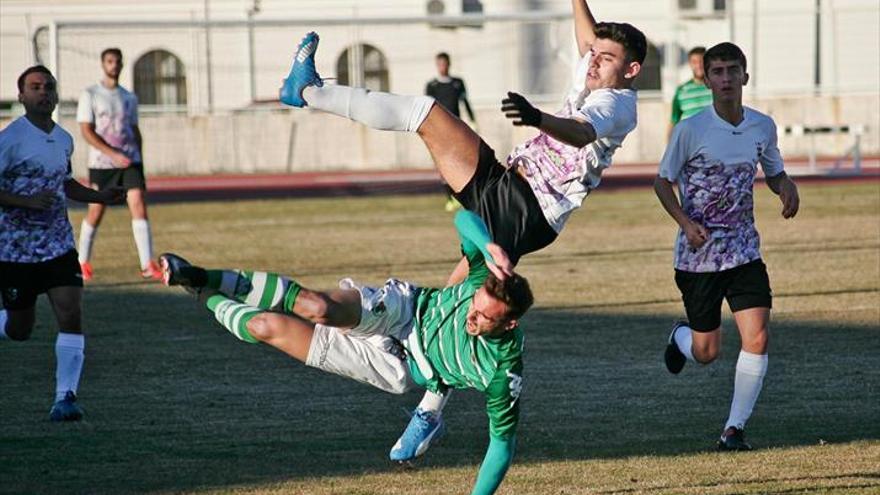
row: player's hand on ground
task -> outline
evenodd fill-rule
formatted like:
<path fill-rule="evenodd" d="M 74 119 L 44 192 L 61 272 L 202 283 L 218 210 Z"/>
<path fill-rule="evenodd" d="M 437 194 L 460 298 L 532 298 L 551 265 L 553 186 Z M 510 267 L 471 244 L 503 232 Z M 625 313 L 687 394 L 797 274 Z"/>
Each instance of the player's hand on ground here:
<path fill-rule="evenodd" d="M 525 97 L 513 92 L 507 92 L 508 97 L 502 100 L 502 110 L 507 118 L 512 119 L 514 126 L 529 126 L 536 127 L 540 125 L 541 119 L 541 111 L 531 105 Z"/>
<path fill-rule="evenodd" d="M 779 196 L 783 205 L 782 216 L 787 219 L 792 218 L 796 215 L 799 209 L 799 193 L 796 185 L 791 179 L 787 179 L 781 182 Z"/>
<path fill-rule="evenodd" d="M 98 193 L 102 195 L 102 202 L 105 204 L 120 204 L 125 202 L 127 193 L 126 189 L 122 187 L 112 187 Z"/>
<path fill-rule="evenodd" d="M 694 249 L 698 249 L 702 247 L 710 237 L 709 231 L 702 224 L 694 222 L 689 222 L 683 229 L 689 244 Z"/>
<path fill-rule="evenodd" d="M 124 153 L 117 151 L 110 155 L 111 160 L 117 168 L 128 168 L 132 163 L 131 159 L 127 157 Z"/>
<path fill-rule="evenodd" d="M 513 265 L 505 251 L 498 245 L 494 243 L 489 243 L 486 248 L 492 256 L 494 263 L 487 263 L 489 270 L 500 280 L 504 280 L 508 277 L 513 275 Z"/>
<path fill-rule="evenodd" d="M 57 198 L 54 192 L 46 190 L 25 198 L 21 206 L 28 209 L 40 211 L 44 211 L 50 209 L 54 204 Z"/>

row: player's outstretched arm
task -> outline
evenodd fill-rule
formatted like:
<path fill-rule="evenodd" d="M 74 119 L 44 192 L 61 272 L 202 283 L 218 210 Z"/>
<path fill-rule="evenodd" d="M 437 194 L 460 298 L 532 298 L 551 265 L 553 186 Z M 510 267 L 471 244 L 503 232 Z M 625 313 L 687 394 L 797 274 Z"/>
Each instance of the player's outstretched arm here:
<path fill-rule="evenodd" d="M 502 110 L 507 118 L 511 119 L 514 126 L 530 126 L 538 128 L 558 141 L 580 148 L 589 144 L 596 140 L 597 134 L 594 128 L 590 123 L 570 118 L 561 118 L 541 111 L 536 108 L 523 96 L 513 92 L 508 92 L 508 97 L 502 100 Z"/>
<path fill-rule="evenodd" d="M 576 39 L 580 56 L 583 57 L 589 50 L 595 39 L 595 31 L 596 21 L 591 12 L 587 4 L 586 0 L 572 0 L 572 4 Z"/>
<path fill-rule="evenodd" d="M 56 197 L 52 191 L 43 191 L 31 196 L 24 196 L 0 191 L 0 206 L 30 209 L 34 210 L 43 211 L 49 209 L 54 204 Z"/>
<path fill-rule="evenodd" d="M 472 495 L 493 495 L 503 480 L 514 456 L 516 440 L 514 435 L 508 439 L 504 439 L 490 436 L 490 442 L 485 456 L 480 468 L 476 482 L 472 491 Z"/>
<path fill-rule="evenodd" d="M 498 245 L 492 242 L 487 228 L 483 220 L 475 214 L 467 210 L 458 210 L 454 222 L 459 234 L 468 263 L 472 272 L 475 268 L 479 270 L 483 265 L 502 281 L 513 272 L 513 266 L 505 251 Z M 478 258 L 483 258 L 477 263 Z"/>
<path fill-rule="evenodd" d="M 766 178 L 766 182 L 771 190 L 779 196 L 783 205 L 782 216 L 787 219 L 792 218 L 796 215 L 799 209 L 799 195 L 797 187 L 793 180 L 783 171 L 783 172 L 775 176 Z"/>
<path fill-rule="evenodd" d="M 116 204 L 124 202 L 126 197 L 126 189 L 119 187 L 112 187 L 99 192 L 84 186 L 74 179 L 68 179 L 64 184 L 65 193 L 67 197 L 76 201 L 88 203 Z"/>

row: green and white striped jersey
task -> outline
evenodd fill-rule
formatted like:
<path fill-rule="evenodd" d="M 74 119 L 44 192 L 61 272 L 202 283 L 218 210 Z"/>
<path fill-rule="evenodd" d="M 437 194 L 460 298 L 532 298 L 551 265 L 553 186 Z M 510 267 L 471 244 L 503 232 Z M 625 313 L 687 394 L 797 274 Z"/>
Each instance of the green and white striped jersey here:
<path fill-rule="evenodd" d="M 712 104 L 713 100 L 712 93 L 710 89 L 702 83 L 698 83 L 692 79 L 687 82 L 677 87 L 672 103 L 671 119 L 673 124 L 690 117 L 701 111 L 706 107 Z"/>
<path fill-rule="evenodd" d="M 489 273 L 484 256 L 480 250 L 462 237 L 462 250 L 468 259 L 470 270 L 467 280 L 457 285 L 441 289 L 421 287 L 417 296 L 415 323 L 407 342 L 410 368 L 417 382 L 434 392 L 449 387 L 462 389 L 471 387 L 486 394 L 491 436 L 507 438 L 515 433 L 519 413 L 518 400 L 522 384 L 522 361 L 523 335 L 519 328 L 504 333 L 501 337 L 493 338 L 472 336 L 466 332 L 466 317 L 475 292 L 481 287 Z"/>

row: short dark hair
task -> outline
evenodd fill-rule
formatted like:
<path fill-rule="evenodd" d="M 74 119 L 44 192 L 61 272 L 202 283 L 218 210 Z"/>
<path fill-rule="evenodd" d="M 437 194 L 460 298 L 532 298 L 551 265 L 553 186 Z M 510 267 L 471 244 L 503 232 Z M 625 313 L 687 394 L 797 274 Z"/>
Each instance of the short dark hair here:
<path fill-rule="evenodd" d="M 100 59 L 103 63 L 103 61 L 106 55 L 112 54 L 116 55 L 121 61 L 122 57 L 122 53 L 120 49 L 115 47 L 110 47 L 112 48 L 107 48 L 102 51 L 101 54 Z"/>
<path fill-rule="evenodd" d="M 450 62 L 450 57 L 448 53 L 444 52 L 439 52 L 435 57 L 435 59 L 444 59 L 448 62 Z"/>
<path fill-rule="evenodd" d="M 703 63 L 704 71 L 708 74 L 711 61 L 737 61 L 741 66 L 744 73 L 747 69 L 747 64 L 745 55 L 737 45 L 729 42 L 722 42 L 708 49 L 704 55 Z"/>
<path fill-rule="evenodd" d="M 628 62 L 636 62 L 643 64 L 647 53 L 647 41 L 645 36 L 641 31 L 630 24 L 626 23 L 608 22 L 601 22 L 596 24 L 594 32 L 596 37 L 602 39 L 609 39 L 622 45 Z"/>
<path fill-rule="evenodd" d="M 501 282 L 491 271 L 484 284 L 487 291 L 490 295 L 506 304 L 508 308 L 507 316 L 511 319 L 518 319 L 530 308 L 534 301 L 532 293 L 527 279 L 517 274 L 507 277 Z"/>
<path fill-rule="evenodd" d="M 707 49 L 703 46 L 696 46 L 692 48 L 691 48 L 688 53 L 688 58 L 689 58 L 695 55 L 705 55 Z"/>
<path fill-rule="evenodd" d="M 30 67 L 23 72 L 22 72 L 17 81 L 17 86 L 20 94 L 24 92 L 25 81 L 28 75 L 34 73 L 43 73 L 48 75 L 54 79 L 54 76 L 48 68 L 42 65 L 37 65 Z"/>

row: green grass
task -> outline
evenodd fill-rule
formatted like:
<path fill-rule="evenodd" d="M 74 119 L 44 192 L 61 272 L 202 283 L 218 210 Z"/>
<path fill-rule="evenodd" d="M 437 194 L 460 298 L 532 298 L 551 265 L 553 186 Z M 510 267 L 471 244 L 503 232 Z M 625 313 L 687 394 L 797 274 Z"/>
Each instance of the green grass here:
<path fill-rule="evenodd" d="M 879 493 L 880 479 L 880 187 L 873 185 L 803 185 L 801 214 L 793 221 L 781 220 L 778 201 L 764 187 L 757 190 L 757 216 L 775 295 L 768 378 L 747 433 L 757 452 L 725 456 L 710 449 L 727 415 L 739 340 L 726 307 L 724 353 L 719 361 L 702 369 L 691 365 L 677 378 L 666 373 L 660 360 L 670 322 L 682 312 L 671 269 L 673 226 L 650 191 L 598 192 L 589 198 L 554 245 L 523 260 L 520 271 L 532 281 L 538 303 L 522 322 L 527 336 L 525 387 L 517 458 L 501 490 L 501 494 L 711 494 Z M 486 445 L 486 419 L 479 393 L 457 393 L 447 409 L 448 435 L 411 471 L 392 467 L 385 457 L 421 393 L 394 396 L 308 368 L 265 346 L 248 346 L 234 339 L 182 292 L 139 281 L 127 213 L 117 208 L 108 215 L 96 241 L 95 276 L 85 295 L 86 363 L 80 394 L 87 417 L 81 424 L 52 424 L 46 419 L 53 389 L 55 324 L 44 300 L 40 302 L 37 328 L 29 343 L 0 342 L 0 493 L 145 493 L 447 494 L 468 493 Z M 311 287 L 331 287 L 342 276 L 377 285 L 390 275 L 428 285 L 441 285 L 457 258 L 456 236 L 439 195 L 342 199 L 157 205 L 151 208 L 157 250 L 172 250 L 207 266 L 259 268 L 291 274 Z M 77 227 L 84 211 L 75 210 L 70 217 Z"/>

